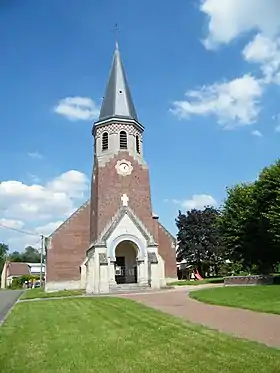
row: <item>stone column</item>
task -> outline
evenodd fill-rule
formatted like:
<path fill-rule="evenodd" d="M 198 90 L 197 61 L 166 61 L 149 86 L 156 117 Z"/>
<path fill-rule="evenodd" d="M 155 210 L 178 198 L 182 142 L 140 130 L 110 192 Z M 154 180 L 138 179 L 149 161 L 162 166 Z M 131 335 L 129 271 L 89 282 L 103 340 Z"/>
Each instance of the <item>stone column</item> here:
<path fill-rule="evenodd" d="M 110 286 L 114 286 L 116 285 L 115 274 L 115 261 L 111 260 L 113 259 L 107 258 L 109 259 L 108 262 L 108 272 L 109 284 Z"/>
<path fill-rule="evenodd" d="M 148 281 L 146 267 L 146 262 L 143 260 L 138 260 L 137 263 L 137 281 L 140 287 L 141 286 L 148 286 Z"/>
<path fill-rule="evenodd" d="M 88 260 L 87 264 L 86 273 L 86 293 L 88 294 L 95 293 L 94 282 L 95 284 L 94 277 L 94 258 L 92 257 L 91 256 Z"/>
<path fill-rule="evenodd" d="M 148 260 L 150 268 L 150 284 L 151 288 L 155 289 L 159 289 L 160 287 L 160 283 L 159 268 L 157 254 L 154 252 L 149 252 L 148 255 Z"/>
<path fill-rule="evenodd" d="M 106 254 L 104 253 L 99 253 L 99 293 L 109 293 L 109 286 L 108 267 L 108 259 Z"/>

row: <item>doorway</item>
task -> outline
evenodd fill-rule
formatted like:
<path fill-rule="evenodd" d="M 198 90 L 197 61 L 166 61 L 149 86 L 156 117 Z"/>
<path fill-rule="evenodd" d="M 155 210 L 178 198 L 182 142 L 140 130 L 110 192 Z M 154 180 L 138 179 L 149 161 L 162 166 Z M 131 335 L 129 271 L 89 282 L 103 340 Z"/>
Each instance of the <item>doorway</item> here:
<path fill-rule="evenodd" d="M 116 250 L 115 275 L 115 279 L 117 284 L 133 283 L 137 283 L 137 246 L 133 242 L 129 241 L 123 241 L 117 245 Z"/>

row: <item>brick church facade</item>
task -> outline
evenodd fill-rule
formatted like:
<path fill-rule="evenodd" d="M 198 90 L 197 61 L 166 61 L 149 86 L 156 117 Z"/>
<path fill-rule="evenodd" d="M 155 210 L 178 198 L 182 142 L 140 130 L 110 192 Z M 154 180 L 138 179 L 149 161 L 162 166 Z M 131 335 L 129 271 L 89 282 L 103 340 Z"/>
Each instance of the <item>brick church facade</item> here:
<path fill-rule="evenodd" d="M 143 156 L 143 136 L 144 128 L 139 122 L 128 85 L 119 50 L 117 44 L 98 121 L 94 123 L 92 133 L 94 140 L 94 165 L 92 175 L 90 200 L 83 205 L 48 238 L 46 266 L 46 291 L 69 289 L 86 289 L 86 293 L 107 293 L 128 288 L 159 288 L 165 286 L 167 279 L 177 279 L 176 256 L 176 240 L 163 226 L 152 211 L 150 189 L 149 170 Z"/>

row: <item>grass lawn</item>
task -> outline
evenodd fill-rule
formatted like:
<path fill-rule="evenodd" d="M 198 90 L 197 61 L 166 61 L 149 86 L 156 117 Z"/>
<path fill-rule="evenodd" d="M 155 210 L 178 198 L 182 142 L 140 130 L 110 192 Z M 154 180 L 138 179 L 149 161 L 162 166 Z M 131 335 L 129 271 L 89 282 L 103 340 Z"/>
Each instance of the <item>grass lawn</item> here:
<path fill-rule="evenodd" d="M 48 293 L 45 292 L 44 289 L 38 288 L 33 288 L 35 289 L 31 289 L 24 291 L 25 292 L 21 295 L 20 299 L 28 299 L 43 298 L 71 296 L 80 295 L 84 294 L 84 290 L 72 290 L 66 291 L 68 290 L 59 291 Z"/>
<path fill-rule="evenodd" d="M 195 286 L 203 284 L 218 283 L 222 283 L 224 282 L 224 278 L 222 277 L 217 277 L 213 278 L 213 277 L 211 278 L 206 278 L 202 280 L 196 280 L 192 281 L 184 280 L 180 280 L 173 282 L 167 284 L 170 286 L 178 286 L 191 285 Z"/>
<path fill-rule="evenodd" d="M 206 303 L 249 309 L 255 311 L 280 314 L 280 285 L 269 285 L 267 286 L 250 286 L 246 287 L 241 286 L 212 288 L 195 291 L 190 293 L 190 296 L 195 299 Z"/>
<path fill-rule="evenodd" d="M 254 343 L 237 339 L 202 327 L 189 324 L 129 300 L 107 297 L 98 298 L 82 298 L 35 302 L 26 302 L 17 304 L 2 327 L 0 333 L 0 362 L 1 372 L 15 373 L 30 372 L 53 373 L 163 373 L 193 372 L 214 373 L 218 372 L 229 373 L 280 373 L 280 350 L 273 349 Z"/>

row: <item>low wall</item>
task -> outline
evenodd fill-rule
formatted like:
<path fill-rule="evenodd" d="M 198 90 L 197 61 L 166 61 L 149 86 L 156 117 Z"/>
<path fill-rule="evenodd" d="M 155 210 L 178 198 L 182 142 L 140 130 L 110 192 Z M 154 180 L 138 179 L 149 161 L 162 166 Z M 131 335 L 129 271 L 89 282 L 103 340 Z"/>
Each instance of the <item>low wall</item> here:
<path fill-rule="evenodd" d="M 234 285 L 269 285 L 273 284 L 273 276 L 267 275 L 252 275 L 250 276 L 233 276 L 225 277 L 224 280 L 224 284 L 225 286 Z"/>

